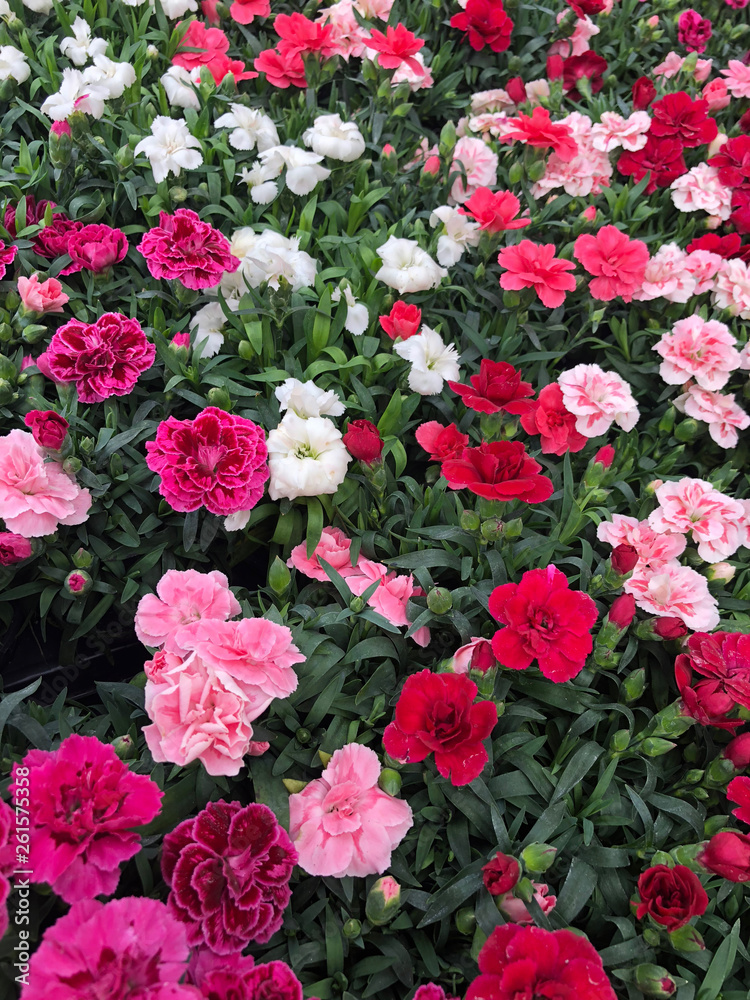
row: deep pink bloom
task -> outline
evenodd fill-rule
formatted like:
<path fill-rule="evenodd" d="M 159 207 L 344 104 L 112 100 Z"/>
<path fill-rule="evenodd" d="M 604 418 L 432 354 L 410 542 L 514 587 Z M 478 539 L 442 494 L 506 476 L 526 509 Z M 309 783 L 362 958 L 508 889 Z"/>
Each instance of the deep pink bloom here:
<path fill-rule="evenodd" d="M 631 301 L 633 293 L 641 288 L 650 254 L 645 243 L 640 240 L 631 240 L 613 225 L 608 225 L 601 228 L 595 235 L 582 234 L 575 240 L 574 255 L 588 273 L 594 276 L 589 285 L 589 291 L 595 299 L 608 301 L 620 295 L 626 303 Z"/>
<path fill-rule="evenodd" d="M 273 48 L 269 48 L 260 52 L 254 61 L 254 66 L 260 73 L 264 73 L 269 83 L 273 86 L 283 89 L 293 86 L 303 89 L 307 86 L 304 63 L 301 55 L 297 52 L 282 53 Z"/>
<path fill-rule="evenodd" d="M 170 641 L 178 628 L 206 618 L 224 621 L 239 614 L 241 610 L 240 604 L 230 590 L 227 577 L 217 569 L 206 573 L 193 569 L 183 570 L 167 570 L 156 585 L 156 594 L 147 594 L 140 599 L 135 616 L 135 629 L 138 639 L 147 646 L 157 648 L 164 646 L 170 653 L 178 651 Z"/>
<path fill-rule="evenodd" d="M 391 757 L 402 762 L 421 762 L 434 752 L 437 771 L 455 786 L 466 785 L 480 774 L 489 758 L 482 741 L 490 735 L 497 721 L 497 708 L 491 700 L 474 703 L 478 688 L 465 674 L 451 673 L 435 674 L 428 670 L 423 670 L 407 678 L 396 705 L 394 721 L 387 726 L 383 738 L 384 748 Z"/>
<path fill-rule="evenodd" d="M 730 802 L 737 804 L 739 808 L 733 810 L 732 813 L 737 819 L 746 824 L 750 824 L 750 778 L 743 776 L 736 777 L 727 785 L 727 797 Z"/>
<path fill-rule="evenodd" d="M 48 259 L 54 259 L 67 253 L 70 239 L 85 226 L 83 222 L 71 220 L 61 213 L 53 216 L 51 224 L 45 227 L 33 237 L 34 251 L 39 255 Z M 64 276 L 77 272 L 82 268 L 77 264 L 72 262 L 59 272 L 60 276 Z"/>
<path fill-rule="evenodd" d="M 605 469 L 609 469 L 612 465 L 616 454 L 614 447 L 610 445 L 605 445 L 597 451 L 596 455 L 594 456 L 593 463 L 601 464 Z"/>
<path fill-rule="evenodd" d="M 388 24 L 385 34 L 376 29 L 371 30 L 367 46 L 377 52 L 377 63 L 381 68 L 398 69 L 404 61 L 414 73 L 421 74 L 425 68 L 413 57 L 425 44 L 424 40 L 418 38 L 400 22 L 394 27 Z"/>
<path fill-rule="evenodd" d="M 187 969 L 189 950 L 184 929 L 161 901 L 145 897 L 124 897 L 104 903 L 91 899 L 74 904 L 68 912 L 45 930 L 42 940 L 31 957 L 28 984 L 22 989 L 23 1000 L 95 1000 L 104 995 L 110 1000 L 197 1000 L 195 987 L 179 984 Z"/>
<path fill-rule="evenodd" d="M 32 410 L 24 417 L 24 423 L 31 431 L 35 441 L 42 447 L 55 451 L 59 451 L 68 432 L 69 424 L 65 418 L 53 411 Z"/>
<path fill-rule="evenodd" d="M 223 516 L 253 509 L 263 494 L 264 485 L 269 476 L 266 441 L 264 430 L 248 419 L 230 414 L 216 407 L 207 407 L 192 420 L 179 420 L 171 416 L 159 425 L 155 440 L 146 443 L 148 468 L 161 475 L 160 492 L 174 510 L 188 512 L 204 506 L 212 513 Z"/>
<path fill-rule="evenodd" d="M 510 583 L 496 587 L 490 596 L 489 611 L 503 626 L 493 637 L 493 652 L 502 665 L 515 670 L 527 669 L 536 659 L 543 675 L 557 683 L 569 680 L 579 673 L 593 647 L 591 631 L 598 614 L 593 600 L 583 592 L 570 590 L 566 575 L 551 565 L 545 568 L 524 572 L 520 584 Z"/>
<path fill-rule="evenodd" d="M 404 340 L 417 334 L 421 323 L 421 310 L 415 305 L 407 303 L 401 300 L 397 300 L 392 307 L 388 315 L 379 316 L 380 325 L 386 334 L 393 340 L 400 338 Z"/>
<path fill-rule="evenodd" d="M 451 390 L 459 395 L 466 406 L 476 411 L 484 413 L 495 413 L 503 411 L 515 415 L 528 412 L 533 408 L 533 402 L 527 398 L 534 393 L 532 385 L 521 380 L 521 372 L 508 363 L 482 359 L 479 373 L 470 377 L 470 385 L 452 381 L 447 381 Z"/>
<path fill-rule="evenodd" d="M 451 17 L 450 26 L 466 32 L 471 48 L 478 52 L 487 45 L 494 52 L 504 52 L 509 46 L 514 23 L 505 11 L 502 0 L 468 0 L 463 10 Z"/>
<path fill-rule="evenodd" d="M 527 218 L 516 218 L 520 210 L 520 203 L 517 197 L 509 191 L 492 192 L 489 188 L 479 186 L 471 196 L 458 211 L 462 214 L 473 218 L 479 223 L 480 229 L 492 233 L 496 233 L 523 228 L 531 224 L 531 220 Z"/>
<path fill-rule="evenodd" d="M 32 546 L 29 540 L 23 536 L 12 532 L 2 531 L 0 534 L 0 565 L 5 566 L 11 565 L 22 561 L 28 558 L 32 555 Z"/>
<path fill-rule="evenodd" d="M 536 148 L 552 148 L 562 162 L 570 162 L 578 153 L 578 147 L 571 128 L 567 124 L 551 122 L 548 110 L 538 106 L 533 109 L 531 117 L 521 112 L 517 118 L 508 119 L 505 125 L 514 127 L 513 131 L 504 131 L 504 138 L 515 139 Z"/>
<path fill-rule="evenodd" d="M 201 220 L 196 212 L 188 209 L 178 209 L 173 216 L 160 212 L 159 225 L 145 233 L 137 249 L 145 258 L 150 272 L 154 278 L 176 279 L 187 288 L 197 290 L 217 285 L 225 272 L 233 273 L 239 268 L 240 260 L 231 254 L 229 241 L 220 232 Z"/>
<path fill-rule="evenodd" d="M 46 362 L 52 377 L 57 381 L 75 383 L 81 403 L 96 403 L 113 396 L 124 396 L 132 391 L 140 374 L 152 367 L 155 357 L 155 346 L 148 341 L 138 321 L 118 313 L 105 313 L 91 324 L 72 319 L 55 333 L 46 352 Z"/>
<path fill-rule="evenodd" d="M 250 24 L 256 17 L 265 18 L 269 17 L 271 12 L 270 0 L 234 0 L 229 9 L 230 15 L 235 22 L 242 24 Z"/>
<path fill-rule="evenodd" d="M 689 52 L 703 53 L 712 35 L 712 23 L 710 19 L 701 17 L 699 13 L 691 8 L 681 13 L 678 20 L 678 40 L 685 48 Z"/>
<path fill-rule="evenodd" d="M 750 135 L 741 135 L 729 139 L 708 162 L 709 166 L 716 167 L 719 171 L 719 181 L 729 187 L 740 187 L 750 183 Z"/>
<path fill-rule="evenodd" d="M 116 891 L 120 876 L 119 864 L 137 854 L 142 844 L 136 828 L 149 822 L 158 814 L 163 793 L 149 777 L 133 773 L 118 757 L 113 747 L 91 736 L 72 734 L 54 751 L 29 750 L 21 765 L 14 765 L 12 774 L 15 783 L 19 766 L 29 769 L 30 867 L 32 882 L 46 883 L 69 904 Z"/>
<path fill-rule="evenodd" d="M 724 831 L 716 834 L 712 837 L 697 858 L 700 864 L 709 871 L 733 882 L 740 883 L 750 882 L 750 835 L 740 833 L 732 831 Z"/>
<path fill-rule="evenodd" d="M 4 278 L 8 267 L 14 260 L 18 252 L 18 247 L 14 245 L 6 246 L 0 239 L 0 279 Z"/>
<path fill-rule="evenodd" d="M 750 766 L 750 731 L 747 731 L 731 739 L 733 740 L 722 750 L 722 757 L 730 761 L 737 770 L 743 770 Z"/>
<path fill-rule="evenodd" d="M 461 433 L 455 423 L 445 426 L 436 421 L 429 421 L 420 425 L 415 432 L 416 440 L 433 461 L 442 462 L 449 459 L 459 459 L 470 441 L 468 435 Z"/>
<path fill-rule="evenodd" d="M 583 18 L 589 15 L 601 13 L 607 6 L 607 0 L 565 0 L 576 14 L 578 18 Z"/>
<path fill-rule="evenodd" d="M 121 230 L 102 224 L 93 224 L 84 226 L 71 235 L 67 245 L 67 251 L 76 267 L 98 273 L 105 272 L 125 258 L 128 250 L 128 239 Z"/>
<path fill-rule="evenodd" d="M 48 206 L 56 207 L 55 203 L 47 200 L 41 200 L 37 202 L 33 195 L 25 195 L 25 202 L 25 222 L 26 226 L 38 224 L 42 221 Z M 17 236 L 15 221 L 16 213 L 21 201 L 17 203 L 9 202 L 4 210 L 3 225 L 13 239 Z M 58 215 L 53 217 L 58 218 L 62 216 Z"/>
<path fill-rule="evenodd" d="M 543 454 L 563 455 L 567 452 L 579 452 L 587 443 L 589 439 L 576 430 L 577 417 L 565 408 L 562 390 L 557 383 L 551 383 L 541 390 L 537 400 L 530 411 L 521 415 L 520 424 L 527 434 L 539 434 Z"/>
<path fill-rule="evenodd" d="M 686 92 L 680 91 L 665 96 L 651 105 L 652 120 L 649 135 L 659 138 L 669 138 L 678 140 L 683 147 L 690 148 L 710 143 L 718 135 L 718 127 L 715 120 L 707 115 L 708 103 L 703 99 L 692 100 Z"/>
<path fill-rule="evenodd" d="M 2 800 L 0 800 L 0 940 L 5 934 L 9 925 L 9 915 L 5 904 L 11 892 L 10 878 L 18 866 L 16 862 L 16 819 L 14 810 Z M 0 534 L 0 555 L 2 552 L 2 534 Z"/>
<path fill-rule="evenodd" d="M 272 26 L 281 39 L 277 47 L 282 56 L 303 55 L 311 53 L 318 53 L 321 59 L 327 59 L 337 54 L 332 26 L 312 21 L 297 12 L 290 15 L 278 13 Z"/>
<path fill-rule="evenodd" d="M 484 886 L 492 896 L 500 896 L 513 889 L 521 877 L 521 871 L 519 863 L 516 859 L 501 852 L 497 852 L 489 862 L 482 867 Z"/>
<path fill-rule="evenodd" d="M 689 667 L 718 684 L 721 690 L 732 702 L 750 710 L 750 635 L 739 633 L 715 632 L 711 634 L 696 631 L 687 641 L 684 647 L 685 652 L 677 658 L 677 663 Z"/>
<path fill-rule="evenodd" d="M 537 244 L 525 238 L 520 244 L 502 249 L 498 256 L 498 262 L 505 272 L 500 279 L 500 285 L 503 289 L 517 291 L 532 287 L 543 304 L 549 308 L 555 308 L 565 301 L 567 291 L 575 291 L 576 283 L 575 278 L 566 272 L 575 269 L 575 263 L 555 256 L 556 249 L 554 244 Z"/>
<path fill-rule="evenodd" d="M 188 942 L 193 946 L 204 943 L 218 954 L 225 955 L 240 951 L 252 940 L 265 944 L 280 927 L 291 895 L 289 881 L 298 856 L 288 835 L 267 806 L 255 803 L 243 807 L 239 802 L 211 802 L 193 819 L 185 820 L 164 838 L 161 864 L 163 876 L 171 891 L 167 902 L 171 912 L 186 925 Z"/>

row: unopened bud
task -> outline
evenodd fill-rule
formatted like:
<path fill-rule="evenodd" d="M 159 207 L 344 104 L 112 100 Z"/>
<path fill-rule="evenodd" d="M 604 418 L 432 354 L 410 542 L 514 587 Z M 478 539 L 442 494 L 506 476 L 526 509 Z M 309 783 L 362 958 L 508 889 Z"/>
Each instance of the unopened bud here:
<path fill-rule="evenodd" d="M 463 530 L 472 532 L 480 530 L 481 520 L 478 513 L 472 510 L 464 510 L 460 517 L 460 526 Z"/>
<path fill-rule="evenodd" d="M 270 588 L 277 596 L 281 596 L 286 593 L 290 585 L 291 579 L 291 574 L 289 569 L 286 565 L 283 560 L 276 556 L 269 570 L 268 577 L 268 584 Z"/>
<path fill-rule="evenodd" d="M 468 935 L 473 933 L 477 924 L 475 913 L 472 907 L 464 907 L 456 913 L 455 921 L 457 930 L 462 934 Z"/>
<path fill-rule="evenodd" d="M 63 471 L 68 475 L 76 475 L 82 467 L 82 463 L 81 460 L 75 457 L 68 457 L 63 463 Z"/>
<path fill-rule="evenodd" d="M 618 753 L 622 753 L 629 747 L 632 737 L 628 730 L 623 729 L 617 731 L 612 737 L 609 744 L 611 752 Z"/>
<path fill-rule="evenodd" d="M 231 408 L 232 402 L 231 398 L 225 389 L 218 387 L 212 387 L 207 394 L 207 401 L 209 406 L 214 406 L 226 411 Z"/>
<path fill-rule="evenodd" d="M 520 537 L 523 531 L 523 520 L 520 518 L 515 518 L 505 523 L 504 530 L 504 534 L 507 539 L 512 540 Z"/>
<path fill-rule="evenodd" d="M 399 794 L 402 784 L 402 778 L 398 771 L 391 768 L 385 768 L 381 771 L 378 781 L 379 788 L 392 797 L 394 797 Z"/>
<path fill-rule="evenodd" d="M 646 688 L 646 672 L 645 668 L 641 667 L 634 670 L 626 677 L 621 686 L 620 693 L 620 698 L 625 704 L 630 705 L 638 701 L 644 693 Z"/>
<path fill-rule="evenodd" d="M 399 883 L 391 876 L 383 876 L 376 881 L 367 896 L 365 910 L 368 921 L 375 926 L 382 926 L 394 918 L 400 909 L 401 901 L 401 889 Z"/>
<path fill-rule="evenodd" d="M 696 928 L 687 924 L 668 934 L 670 943 L 675 950 L 688 953 L 701 951 L 705 950 L 705 944 L 703 938 Z"/>
<path fill-rule="evenodd" d="M 120 760 L 128 760 L 136 758 L 136 749 L 134 741 L 128 734 L 118 737 L 110 742 Z"/>
<path fill-rule="evenodd" d="M 645 963 L 636 967 L 634 971 L 634 985 L 642 992 L 648 996 L 664 998 L 672 996 L 676 990 L 677 986 L 674 980 L 666 969 L 660 966 Z"/>
<path fill-rule="evenodd" d="M 521 858 L 527 871 L 534 873 L 541 873 L 546 871 L 553 865 L 557 853 L 557 849 L 546 843 L 534 843 L 525 847 L 521 854 Z"/>
<path fill-rule="evenodd" d="M 482 522 L 481 529 L 481 534 L 484 539 L 489 542 L 494 542 L 503 534 L 504 526 L 503 522 L 498 518 L 491 518 Z"/>
<path fill-rule="evenodd" d="M 93 562 L 93 556 L 82 547 L 76 551 L 72 557 L 72 561 L 75 567 L 79 569 L 89 569 Z"/>
<path fill-rule="evenodd" d="M 297 741 L 304 745 L 309 743 L 312 739 L 312 735 L 310 731 L 306 728 L 300 727 L 295 734 Z"/>
<path fill-rule="evenodd" d="M 361 933 L 361 928 L 362 926 L 360 921 L 354 918 L 351 918 L 346 921 L 342 929 L 344 937 L 350 940 L 357 938 Z"/>
<path fill-rule="evenodd" d="M 82 570 L 74 570 L 65 578 L 64 585 L 66 591 L 73 596 L 78 597 L 84 596 L 91 588 L 93 584 L 92 579 L 88 573 Z"/>
<path fill-rule="evenodd" d="M 657 737 L 647 737 L 640 745 L 640 751 L 647 756 L 653 758 L 661 756 L 675 748 L 676 744 L 668 740 Z"/>
<path fill-rule="evenodd" d="M 709 565 L 706 572 L 706 576 L 709 582 L 715 582 L 728 583 L 734 578 L 736 571 L 735 567 L 727 562 L 719 562 L 712 565 Z"/>
<path fill-rule="evenodd" d="M 674 430 L 674 436 L 680 441 L 688 443 L 693 441 L 697 438 L 701 431 L 701 427 L 697 420 L 691 418 L 687 418 L 679 423 Z"/>
<path fill-rule="evenodd" d="M 427 605 L 429 610 L 435 614 L 442 615 L 450 611 L 453 605 L 452 593 L 444 588 L 432 588 L 427 595 Z"/>
<path fill-rule="evenodd" d="M 668 641 L 677 639 L 687 634 L 687 628 L 682 620 L 675 617 L 667 616 L 666 617 L 650 618 L 638 623 L 634 630 L 637 638 L 655 641 Z"/>

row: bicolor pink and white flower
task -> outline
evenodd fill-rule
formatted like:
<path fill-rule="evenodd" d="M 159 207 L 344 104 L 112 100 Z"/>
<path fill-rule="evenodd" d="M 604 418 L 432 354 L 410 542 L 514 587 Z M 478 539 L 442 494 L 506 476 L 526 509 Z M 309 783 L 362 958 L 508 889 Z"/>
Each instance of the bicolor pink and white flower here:
<path fill-rule="evenodd" d="M 616 113 L 604 111 L 601 115 L 601 121 L 592 125 L 591 130 L 591 143 L 594 148 L 603 152 L 608 153 L 618 148 L 635 151 L 643 148 L 647 142 L 647 135 L 651 122 L 650 116 L 644 111 L 633 112 L 627 119 Z"/>
<path fill-rule="evenodd" d="M 693 377 L 701 389 L 718 390 L 725 386 L 732 372 L 740 367 L 741 359 L 735 339 L 725 324 L 715 320 L 705 320 L 698 314 L 676 321 L 670 333 L 665 333 L 653 348 L 663 359 L 659 369 L 662 379 L 670 385 L 682 385 Z"/>
<path fill-rule="evenodd" d="M 698 553 L 703 560 L 713 563 L 728 559 L 747 538 L 748 529 L 747 514 L 742 503 L 729 497 L 717 490 L 706 480 L 686 477 L 678 481 L 663 483 L 654 492 L 659 505 L 649 516 L 648 521 L 651 528 L 657 533 L 668 532 L 689 535 L 698 546 Z"/>
<path fill-rule="evenodd" d="M 693 569 L 683 566 L 675 560 L 667 562 L 656 570 L 642 569 L 635 572 L 624 584 L 624 590 L 633 596 L 638 607 L 654 616 L 679 618 L 688 628 L 698 631 L 710 631 L 719 625 L 718 603 L 709 592 L 706 578 Z"/>
<path fill-rule="evenodd" d="M 577 417 L 576 430 L 586 437 L 596 437 L 605 433 L 614 422 L 627 432 L 635 426 L 639 418 L 639 410 L 628 383 L 614 372 L 606 372 L 597 364 L 582 364 L 561 374 L 557 380 L 563 392 L 563 399 L 566 409 Z"/>
<path fill-rule="evenodd" d="M 611 521 L 602 521 L 597 528 L 597 538 L 614 548 L 623 545 L 632 546 L 636 551 L 638 558 L 635 571 L 648 569 L 654 573 L 666 563 L 676 559 L 683 553 L 686 547 L 686 540 L 683 534 L 675 531 L 656 532 L 646 520 L 640 521 L 636 518 L 613 512 Z"/>
<path fill-rule="evenodd" d="M 721 447 L 729 449 L 737 447 L 738 442 L 738 431 L 746 429 L 750 424 L 750 416 L 736 403 L 734 394 L 723 394 L 695 386 L 690 386 L 687 392 L 674 400 L 674 404 L 678 409 L 694 419 L 707 423 L 711 438 Z"/>
<path fill-rule="evenodd" d="M 700 163 L 684 174 L 674 180 L 670 186 L 673 204 L 682 212 L 691 212 L 701 210 L 724 221 L 728 220 L 731 213 L 732 190 L 719 181 L 719 170 L 705 163 Z"/>
<path fill-rule="evenodd" d="M 451 174 L 463 171 L 466 176 L 465 184 L 462 176 L 455 179 L 451 187 L 450 200 L 454 203 L 464 203 L 480 187 L 494 187 L 497 183 L 498 156 L 482 139 L 462 136 L 457 142 L 453 152 L 453 161 L 451 165 Z"/>

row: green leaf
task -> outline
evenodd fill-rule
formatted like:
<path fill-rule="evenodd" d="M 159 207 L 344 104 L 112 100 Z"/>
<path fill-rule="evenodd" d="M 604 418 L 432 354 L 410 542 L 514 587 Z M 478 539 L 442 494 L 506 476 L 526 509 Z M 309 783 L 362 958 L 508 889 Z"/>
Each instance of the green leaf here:
<path fill-rule="evenodd" d="M 442 919 L 456 910 L 463 902 L 480 889 L 483 883 L 481 869 L 485 862 L 484 857 L 474 862 L 447 883 L 433 895 L 422 919 L 417 926 L 423 928 Z"/>
<path fill-rule="evenodd" d="M 738 918 L 732 927 L 730 935 L 722 941 L 715 954 L 696 996 L 696 1000 L 716 1000 L 724 983 L 730 974 L 734 963 L 739 941 L 741 922 Z"/>
<path fill-rule="evenodd" d="M 40 676 L 39 678 L 19 691 L 13 693 L 5 696 L 0 702 L 0 734 L 2 734 L 3 729 L 14 709 L 22 703 L 25 698 L 36 692 L 40 685 L 42 680 Z"/>

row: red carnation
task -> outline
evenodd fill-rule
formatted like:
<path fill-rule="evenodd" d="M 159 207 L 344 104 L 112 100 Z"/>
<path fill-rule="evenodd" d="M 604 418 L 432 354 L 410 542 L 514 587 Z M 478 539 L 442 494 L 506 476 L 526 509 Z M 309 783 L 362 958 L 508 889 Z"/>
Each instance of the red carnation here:
<path fill-rule="evenodd" d="M 508 191 L 493 192 L 487 187 L 478 187 L 467 201 L 458 210 L 461 214 L 472 217 L 479 223 L 480 229 L 492 233 L 523 228 L 531 224 L 531 220 L 527 218 L 521 219 L 516 218 L 520 210 L 520 203 L 517 197 Z"/>
<path fill-rule="evenodd" d="M 161 864 L 163 877 L 170 888 L 168 904 L 173 914 L 187 926 L 188 943 L 193 946 L 205 943 L 215 954 L 228 955 L 241 951 L 251 940 L 265 944 L 280 927 L 291 895 L 288 883 L 298 856 L 288 835 L 267 806 L 255 803 L 242 807 L 239 802 L 211 802 L 194 818 L 183 821 L 164 838 Z"/>
<path fill-rule="evenodd" d="M 47 207 L 56 208 L 56 203 L 46 200 L 37 201 L 33 195 L 25 195 L 25 226 L 40 224 L 43 220 Z M 15 221 L 16 212 L 20 204 L 20 200 L 17 204 L 12 202 L 7 204 L 4 212 L 3 223 L 4 227 L 13 239 L 17 236 Z M 60 218 L 65 216 L 58 214 L 52 218 Z"/>
<path fill-rule="evenodd" d="M 735 700 L 725 691 L 721 681 L 714 679 L 699 680 L 692 685 L 693 675 L 690 658 L 686 655 L 679 655 L 675 662 L 675 678 L 682 702 L 682 714 L 703 726 L 712 726 L 730 731 L 737 729 L 742 725 L 742 720 L 729 718 L 736 707 Z"/>
<path fill-rule="evenodd" d="M 104 272 L 124 259 L 128 250 L 128 239 L 121 230 L 102 224 L 91 224 L 71 233 L 67 246 L 67 251 L 76 267 L 98 273 Z"/>
<path fill-rule="evenodd" d="M 451 489 L 457 490 L 466 488 L 485 499 L 506 500 L 518 499 L 528 503 L 539 503 L 548 499 L 555 490 L 551 480 L 539 474 L 541 466 L 528 455 L 523 444 L 517 441 L 501 441 L 489 443 L 484 442 L 478 447 L 464 449 L 460 458 L 444 461 L 441 467 L 441 474 L 446 478 Z"/>
<path fill-rule="evenodd" d="M 45 448 L 56 451 L 60 450 L 68 432 L 69 424 L 66 419 L 54 411 L 31 410 L 24 418 L 25 425 L 30 429 L 36 443 Z"/>
<path fill-rule="evenodd" d="M 731 204 L 732 210 L 729 221 L 733 224 L 739 233 L 744 234 L 750 233 L 750 185 L 739 188 L 735 188 L 732 193 L 732 200 Z"/>
<path fill-rule="evenodd" d="M 460 396 L 467 407 L 482 413 L 496 413 L 502 411 L 515 415 L 527 412 L 534 406 L 533 402 L 525 398 L 533 395 L 534 391 L 530 383 L 521 381 L 521 372 L 507 362 L 494 362 L 488 359 L 482 359 L 479 374 L 470 377 L 471 386 L 448 380 L 449 387 Z"/>
<path fill-rule="evenodd" d="M 565 574 L 551 566 L 524 572 L 520 584 L 510 583 L 496 587 L 490 595 L 489 612 L 504 626 L 493 636 L 493 652 L 502 665 L 515 670 L 527 669 L 536 659 L 544 676 L 557 683 L 569 680 L 579 673 L 593 647 L 591 629 L 597 618 L 596 605 L 589 595 L 579 591 L 571 591 Z"/>
<path fill-rule="evenodd" d="M 488 760 L 488 754 L 482 743 L 491 733 L 497 721 L 497 709 L 492 701 L 473 702 L 479 689 L 465 674 L 446 673 L 435 674 L 428 670 L 423 670 L 407 678 L 395 708 L 395 720 L 386 727 L 383 738 L 384 750 L 397 761 L 412 763 L 423 761 L 434 751 L 437 770 L 455 786 L 467 784 L 480 774 Z"/>
<path fill-rule="evenodd" d="M 619 157 L 617 168 L 621 174 L 632 177 L 637 183 L 650 172 L 651 176 L 646 189 L 647 194 L 653 193 L 657 187 L 667 187 L 678 177 L 688 171 L 683 156 L 683 145 L 675 138 L 657 137 L 649 133 L 646 146 L 636 152 L 626 151 Z"/>
<path fill-rule="evenodd" d="M 516 1000 L 520 997 L 544 997 L 564 1000 L 616 1000 L 616 995 L 604 971 L 601 957 L 584 936 L 566 929 L 549 931 L 533 926 L 509 923 L 494 929 L 480 951 L 478 958 L 480 975 L 470 984 L 465 1000 Z"/>
<path fill-rule="evenodd" d="M 635 598 L 630 594 L 621 594 L 614 601 L 607 614 L 607 621 L 611 623 L 619 629 L 623 630 L 629 627 L 635 617 L 636 609 Z"/>
<path fill-rule="evenodd" d="M 730 831 L 715 834 L 709 841 L 697 859 L 701 865 L 709 871 L 734 882 L 743 883 L 750 881 L 750 836 Z"/>
<path fill-rule="evenodd" d="M 578 147 L 570 127 L 565 124 L 551 122 L 548 110 L 537 106 L 529 116 L 520 111 L 517 118 L 507 119 L 506 126 L 514 126 L 514 131 L 505 131 L 504 138 L 516 139 L 536 148 L 552 148 L 562 162 L 568 162 L 578 155 Z"/>
<path fill-rule="evenodd" d="M 350 421 L 347 431 L 343 436 L 343 442 L 349 452 L 354 458 L 367 465 L 371 465 L 380 459 L 383 448 L 383 441 L 375 424 L 365 418 L 360 420 Z"/>
<path fill-rule="evenodd" d="M 692 917 L 703 915 L 708 905 L 708 897 L 697 875 L 684 865 L 677 865 L 672 868 L 660 864 L 650 868 L 639 877 L 637 886 L 639 898 L 636 904 L 636 918 L 641 919 L 647 916 L 670 932 L 674 931 L 688 923 Z"/>
<path fill-rule="evenodd" d="M 737 124 L 742 133 L 750 133 L 750 109 L 747 109 L 739 119 Z"/>
<path fill-rule="evenodd" d="M 712 231 L 693 240 L 686 246 L 686 252 L 691 253 L 698 250 L 702 250 L 717 254 L 724 259 L 731 259 L 738 256 L 741 252 L 741 237 L 736 233 L 730 233 L 724 236 L 720 236 Z"/>
<path fill-rule="evenodd" d="M 746 824 L 750 824 L 750 778 L 744 776 L 735 778 L 728 784 L 726 794 L 730 802 L 737 804 L 740 807 L 732 811 L 733 814 L 737 819 Z"/>
<path fill-rule="evenodd" d="M 725 747 L 722 753 L 723 757 L 731 762 L 735 769 L 739 770 L 743 770 L 750 765 L 750 732 L 745 732 L 733 738 L 731 742 Z"/>
<path fill-rule="evenodd" d="M 145 233 L 137 249 L 146 260 L 151 275 L 155 278 L 176 279 L 187 288 L 197 290 L 217 285 L 225 272 L 234 273 L 240 266 L 240 260 L 231 254 L 229 240 L 208 223 L 201 220 L 196 212 L 186 209 L 179 209 L 171 216 L 161 211 L 158 226 Z"/>
<path fill-rule="evenodd" d="M 625 575 L 629 573 L 634 569 L 638 562 L 638 553 L 634 546 L 626 544 L 621 544 L 614 547 L 612 551 L 610 561 L 612 569 L 619 575 Z"/>
<path fill-rule="evenodd" d="M 698 632 L 690 636 L 684 647 L 684 654 L 677 659 L 689 659 L 690 666 L 698 673 L 719 683 L 722 689 L 732 700 L 746 709 L 750 710 L 750 636 L 741 633 L 717 632 L 710 634 Z"/>
<path fill-rule="evenodd" d="M 645 110 L 651 105 L 657 94 L 656 88 L 652 80 L 648 77 L 642 76 L 637 79 L 631 89 L 633 105 L 634 111 Z"/>
<path fill-rule="evenodd" d="M 526 89 L 522 77 L 516 76 L 507 81 L 504 88 L 510 99 L 516 105 L 520 105 L 526 102 Z"/>
<path fill-rule="evenodd" d="M 568 452 L 578 452 L 584 448 L 589 439 L 579 433 L 576 429 L 576 417 L 565 408 L 561 387 L 556 383 L 551 383 L 541 390 L 532 410 L 522 415 L 520 422 L 523 429 L 529 434 L 539 434 L 542 453 L 549 454 L 562 455 Z"/>
<path fill-rule="evenodd" d="M 468 0 L 463 11 L 453 16 L 450 22 L 451 26 L 467 33 L 470 45 L 476 51 L 481 51 L 487 44 L 493 52 L 504 52 L 509 46 L 514 23 L 505 12 L 502 0 Z"/>
<path fill-rule="evenodd" d="M 307 84 L 303 59 L 299 53 L 292 53 L 283 55 L 275 49 L 271 48 L 260 52 L 254 61 L 255 69 L 265 74 L 269 83 L 273 86 L 283 89 L 293 86 L 305 88 Z"/>
<path fill-rule="evenodd" d="M 520 876 L 520 865 L 516 859 L 498 851 L 493 858 L 482 867 L 484 885 L 491 895 L 498 896 L 510 891 L 518 883 Z"/>
<path fill-rule="evenodd" d="M 653 116 L 649 132 L 650 136 L 678 139 L 683 147 L 690 148 L 710 143 L 718 135 L 718 127 L 715 120 L 707 115 L 708 103 L 704 100 L 692 100 L 685 91 L 668 94 L 660 100 L 653 103 L 650 110 Z"/>
<path fill-rule="evenodd" d="M 602 12 L 607 5 L 605 0 L 565 0 L 580 19 L 588 16 L 595 15 Z"/>
<path fill-rule="evenodd" d="M 443 462 L 447 460 L 460 458 L 469 441 L 468 435 L 461 433 L 455 424 L 444 426 L 435 420 L 421 424 L 415 431 L 416 440 L 433 461 Z"/>
<path fill-rule="evenodd" d="M 393 27 L 388 24 L 385 34 L 376 29 L 371 30 L 367 46 L 378 53 L 377 62 L 380 67 L 388 69 L 396 69 L 405 61 L 413 72 L 420 73 L 424 70 L 417 60 L 412 57 L 425 45 L 424 40 L 418 38 L 401 23 Z"/>
<path fill-rule="evenodd" d="M 608 63 L 604 58 L 590 50 L 582 54 L 566 58 L 563 63 L 563 77 L 565 92 L 570 93 L 578 88 L 578 82 L 585 77 L 590 81 L 591 93 L 596 94 L 603 88 L 603 74 L 607 71 Z"/>
<path fill-rule="evenodd" d="M 417 334 L 421 323 L 421 310 L 415 305 L 407 303 L 398 299 L 394 304 L 389 315 L 379 317 L 380 324 L 385 333 L 393 340 L 400 338 L 404 340 Z"/>

